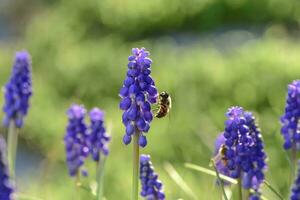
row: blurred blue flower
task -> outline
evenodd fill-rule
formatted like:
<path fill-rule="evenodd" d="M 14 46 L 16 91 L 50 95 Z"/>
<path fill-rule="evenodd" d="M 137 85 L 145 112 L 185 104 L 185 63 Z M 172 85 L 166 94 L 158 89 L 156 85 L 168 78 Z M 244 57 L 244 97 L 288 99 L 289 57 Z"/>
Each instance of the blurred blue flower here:
<path fill-rule="evenodd" d="M 139 134 L 139 145 L 144 148 L 147 144 L 146 136 L 142 133 L 147 133 L 150 128 L 150 123 L 153 119 L 153 115 L 151 109 L 151 104 L 156 103 L 157 101 L 158 93 L 153 80 L 150 75 L 151 71 L 151 66 L 152 60 L 148 57 L 150 53 L 143 48 L 139 49 L 135 48 L 131 50 L 133 55 L 129 56 L 128 61 L 129 59 L 127 75 L 124 81 L 123 87 L 121 89 L 119 94 L 122 99 L 120 103 L 120 109 L 124 110 L 122 118 L 123 123 L 126 128 L 126 132 L 123 138 L 123 142 L 127 145 L 131 142 L 132 136 L 134 134 Z"/>
<path fill-rule="evenodd" d="M 93 108 L 90 112 L 89 114 L 91 123 L 90 126 L 90 130 L 88 138 L 89 147 L 93 160 L 98 161 L 99 161 L 100 157 L 100 152 L 101 152 L 106 156 L 109 154 L 108 143 L 110 140 L 110 136 L 108 136 L 104 127 L 104 113 L 98 108 Z"/>
<path fill-rule="evenodd" d="M 74 104 L 69 108 L 67 112 L 68 118 L 68 125 L 66 129 L 66 133 L 64 138 L 66 154 L 66 158 L 70 176 L 74 176 L 78 173 L 81 166 L 83 166 L 85 158 L 89 155 L 89 150 L 87 142 L 88 140 L 87 129 L 86 125 L 84 121 L 86 113 L 85 109 L 82 105 L 78 105 Z"/>
<path fill-rule="evenodd" d="M 16 127 L 21 128 L 23 125 L 23 120 L 27 113 L 29 106 L 29 99 L 32 94 L 32 89 L 31 66 L 31 62 L 29 53 L 25 51 L 21 51 L 16 53 L 14 66 L 13 67 L 11 76 L 9 82 L 5 86 L 5 92 L 4 96 L 5 98 L 5 103 L 2 110 L 6 113 L 5 117 L 3 121 L 4 126 L 8 127 L 11 120 L 14 122 Z"/>
<path fill-rule="evenodd" d="M 145 198 L 147 200 L 163 200 L 165 199 L 165 195 L 163 191 L 163 186 L 162 182 L 158 179 L 158 175 L 154 172 L 154 168 L 150 160 L 150 156 L 148 155 L 141 155 L 140 158 L 140 178 L 142 186 L 141 196 Z"/>
<path fill-rule="evenodd" d="M 300 198 L 300 161 L 298 161 L 298 173 L 296 178 L 294 182 L 294 185 L 292 186 L 290 200 L 299 200 Z"/>
<path fill-rule="evenodd" d="M 227 119 L 225 123 L 225 129 L 224 133 L 225 141 L 225 145 L 226 149 L 225 158 L 227 162 L 226 166 L 230 172 L 230 176 L 234 178 L 242 178 L 242 184 L 245 189 L 252 189 L 256 192 L 253 194 L 253 198 L 259 194 L 259 190 L 260 186 L 264 179 L 264 172 L 267 168 L 266 161 L 266 155 L 264 151 L 264 145 L 262 140 L 262 136 L 259 129 L 255 123 L 255 118 L 251 112 L 245 112 L 243 108 L 239 107 L 233 107 L 228 110 L 226 115 Z"/>
<path fill-rule="evenodd" d="M 6 151 L 6 147 L 4 139 L 0 136 L 0 199 L 3 200 L 11 200 L 15 199 L 14 194 L 14 187 L 9 177 L 9 174 L 7 164 Z"/>
<path fill-rule="evenodd" d="M 298 151 L 300 148 L 300 126 L 299 122 L 300 114 L 300 80 L 296 80 L 289 84 L 288 87 L 288 92 L 286 101 L 285 112 L 281 119 L 282 126 L 281 131 L 282 136 L 283 136 L 285 141 L 283 146 L 286 150 L 291 148 L 294 146 Z"/>

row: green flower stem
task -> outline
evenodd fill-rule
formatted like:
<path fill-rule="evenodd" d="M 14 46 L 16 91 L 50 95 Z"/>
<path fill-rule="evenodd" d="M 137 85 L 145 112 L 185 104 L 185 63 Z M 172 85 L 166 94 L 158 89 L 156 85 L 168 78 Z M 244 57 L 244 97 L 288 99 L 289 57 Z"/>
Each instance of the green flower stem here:
<path fill-rule="evenodd" d="M 239 178 L 238 181 L 238 200 L 243 200 L 243 194 L 242 189 L 243 191 L 242 186 L 242 178 Z"/>
<path fill-rule="evenodd" d="M 139 169 L 139 143 L 138 145 L 139 135 L 141 133 L 137 132 L 136 131 L 133 137 L 133 177 L 132 188 L 133 186 L 132 195 L 132 200 L 138 200 L 138 189 L 139 183 L 138 185 Z"/>
<path fill-rule="evenodd" d="M 19 130 L 15 125 L 14 121 L 12 119 L 9 123 L 8 134 L 8 142 L 7 147 L 9 171 L 11 178 L 14 179 L 15 177 L 15 168 L 16 156 L 18 141 L 18 134 Z"/>
<path fill-rule="evenodd" d="M 99 200 L 102 200 L 103 198 L 103 187 L 104 181 L 103 183 L 104 177 L 104 169 L 106 158 L 105 156 L 102 156 L 102 160 L 101 157 L 97 165 L 97 191 L 96 195 L 97 193 L 97 198 L 95 199 Z"/>
<path fill-rule="evenodd" d="M 249 189 L 245 190 L 244 188 L 243 193 L 243 199 L 248 200 L 250 195 L 250 190 Z"/>
<path fill-rule="evenodd" d="M 297 165 L 297 150 L 295 146 L 296 145 L 294 145 L 291 150 L 291 172 L 292 170 L 291 175 L 291 184 L 292 184 L 296 175 Z"/>
<path fill-rule="evenodd" d="M 75 190 L 74 194 L 76 195 L 75 198 L 75 199 L 80 200 L 81 200 L 81 189 L 80 191 L 81 187 L 82 183 L 81 184 L 80 176 L 80 172 L 78 171 L 76 176 L 75 185 Z"/>

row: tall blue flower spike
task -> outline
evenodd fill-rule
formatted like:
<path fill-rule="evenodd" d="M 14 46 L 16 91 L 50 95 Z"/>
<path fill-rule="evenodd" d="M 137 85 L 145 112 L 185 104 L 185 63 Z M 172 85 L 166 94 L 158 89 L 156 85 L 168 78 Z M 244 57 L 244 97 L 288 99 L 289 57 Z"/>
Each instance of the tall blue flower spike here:
<path fill-rule="evenodd" d="M 150 156 L 148 155 L 141 155 L 140 158 L 140 178 L 142 186 L 141 196 L 143 197 L 147 200 L 164 200 L 165 198 L 165 194 L 163 191 L 163 186 L 162 182 L 158 179 L 158 175 L 155 173 L 154 168 L 150 160 Z"/>
<path fill-rule="evenodd" d="M 259 129 L 255 123 L 255 118 L 251 112 L 245 112 L 243 108 L 239 107 L 233 107 L 228 110 L 227 115 L 227 119 L 225 123 L 225 131 L 224 131 L 226 154 L 225 152 L 226 166 L 230 173 L 230 177 L 237 178 L 242 178 L 243 189 L 252 189 L 254 192 L 251 194 L 250 199 L 260 198 L 260 186 L 264 179 L 265 178 L 264 173 L 267 167 L 266 160 L 266 155 L 264 151 L 264 146 L 261 133 Z"/>
<path fill-rule="evenodd" d="M 67 112 L 68 118 L 68 125 L 66 129 L 66 133 L 64 138 L 66 154 L 66 158 L 70 176 L 74 176 L 78 174 L 81 166 L 83 166 L 85 158 L 89 155 L 89 150 L 87 142 L 88 140 L 87 127 L 84 121 L 86 113 L 86 111 L 84 107 L 83 106 L 74 104 L 69 108 Z"/>
<path fill-rule="evenodd" d="M 3 121 L 4 127 L 8 127 L 10 121 L 13 121 L 16 127 L 20 128 L 23 126 L 23 122 L 24 118 L 27 114 L 29 106 L 29 100 L 32 93 L 32 89 L 31 66 L 31 61 L 29 53 L 25 51 L 20 51 L 22 52 L 17 52 L 15 57 L 15 61 L 12 72 L 9 82 L 5 86 L 5 93 L 4 95 L 5 99 L 5 103 L 3 107 L 3 111 L 5 112 L 5 117 Z"/>
<path fill-rule="evenodd" d="M 282 125 L 281 132 L 282 135 L 285 141 L 283 147 L 287 150 L 292 148 L 293 147 L 298 150 L 300 149 L 300 125 L 299 121 L 300 117 L 300 80 L 296 80 L 289 84 L 288 87 L 288 92 L 286 100 L 285 113 L 282 115 L 281 120 Z"/>
<path fill-rule="evenodd" d="M 131 50 L 133 55 L 128 57 L 129 62 L 128 67 L 127 75 L 124 81 L 123 87 L 121 89 L 119 94 L 121 98 L 120 107 L 124 112 L 122 117 L 122 121 L 126 128 L 125 134 L 123 138 L 123 141 L 126 145 L 130 143 L 134 134 L 139 134 L 139 145 L 144 148 L 147 144 L 146 136 L 143 134 L 148 132 L 150 128 L 150 123 L 153 119 L 153 115 L 151 109 L 151 105 L 157 102 L 158 93 L 153 80 L 150 75 L 151 71 L 151 66 L 152 60 L 148 57 L 150 53 L 144 49 L 146 48 L 137 49 L 139 48 L 135 48 Z"/>
<path fill-rule="evenodd" d="M 104 126 L 104 112 L 103 112 L 98 108 L 93 108 L 90 112 L 89 114 L 91 123 L 90 126 L 90 130 L 88 138 L 89 147 L 91 154 L 92 157 L 94 161 L 99 161 L 100 157 L 100 153 L 101 151 L 104 156 L 107 156 L 109 154 L 108 143 L 110 140 L 110 136 L 107 135 L 106 130 Z"/>
<path fill-rule="evenodd" d="M 299 200 L 300 198 L 300 161 L 298 161 L 298 173 L 296 178 L 294 182 L 294 185 L 292 186 L 290 200 Z"/>
<path fill-rule="evenodd" d="M 9 173 L 7 165 L 6 151 L 6 147 L 4 139 L 0 136 L 0 199 L 3 200 L 14 200 L 15 198 L 14 191 L 14 187 L 9 177 Z"/>

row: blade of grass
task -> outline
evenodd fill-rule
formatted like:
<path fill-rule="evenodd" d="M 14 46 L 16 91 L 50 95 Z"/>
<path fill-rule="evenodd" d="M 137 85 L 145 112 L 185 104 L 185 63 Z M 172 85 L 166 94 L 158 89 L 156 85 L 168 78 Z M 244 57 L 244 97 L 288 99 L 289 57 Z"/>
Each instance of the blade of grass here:
<path fill-rule="evenodd" d="M 178 186 L 189 196 L 193 199 L 198 200 L 197 196 L 196 196 L 192 190 L 186 183 L 173 166 L 168 162 L 164 163 L 164 168 L 169 175 Z"/>
<path fill-rule="evenodd" d="M 261 194 L 261 199 L 264 200 L 269 200 L 267 198 L 262 195 Z"/>
<path fill-rule="evenodd" d="M 281 195 L 268 181 L 264 180 L 263 184 L 264 183 L 277 197 L 281 200 L 285 200 L 284 199 Z"/>
<path fill-rule="evenodd" d="M 225 189 L 224 190 L 224 185 L 223 181 L 220 177 L 219 173 L 217 169 L 214 160 L 213 162 L 213 158 L 211 161 L 213 166 L 218 180 L 220 184 L 223 195 L 225 199 L 226 200 L 228 200 Z"/>
<path fill-rule="evenodd" d="M 216 177 L 217 175 L 215 171 L 202 167 L 201 166 L 190 163 L 185 163 L 185 167 L 191 169 L 201 172 L 202 172 L 209 175 Z M 220 179 L 225 180 L 223 181 L 227 181 L 233 184 L 237 184 L 237 180 L 234 179 L 219 173 Z"/>

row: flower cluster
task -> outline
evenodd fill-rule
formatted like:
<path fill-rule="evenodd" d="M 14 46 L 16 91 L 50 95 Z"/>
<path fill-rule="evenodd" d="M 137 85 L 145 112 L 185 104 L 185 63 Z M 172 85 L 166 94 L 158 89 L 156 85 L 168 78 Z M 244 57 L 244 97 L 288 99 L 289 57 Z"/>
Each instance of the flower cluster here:
<path fill-rule="evenodd" d="M 286 102 L 285 112 L 281 119 L 282 126 L 281 130 L 281 134 L 283 135 L 285 141 L 283 145 L 285 149 L 289 149 L 293 147 L 297 149 L 300 149 L 300 125 L 299 121 L 300 117 L 300 80 L 296 80 L 289 84 L 288 87 L 288 92 Z"/>
<path fill-rule="evenodd" d="M 142 186 L 141 196 L 145 197 L 145 199 L 150 200 L 163 200 L 165 199 L 165 195 L 163 191 L 163 186 L 160 180 L 158 180 L 158 175 L 154 172 L 154 168 L 150 160 L 150 156 L 148 155 L 141 155 L 140 158 L 140 178 Z"/>
<path fill-rule="evenodd" d="M 295 178 L 294 184 L 292 188 L 291 193 L 290 200 L 296 200 L 300 199 L 300 161 L 298 161 L 298 173 L 296 179 Z"/>
<path fill-rule="evenodd" d="M 5 86 L 5 103 L 2 110 L 6 113 L 5 117 L 3 121 L 4 126 L 8 127 L 11 120 L 13 121 L 16 127 L 21 128 L 23 125 L 23 120 L 27 113 L 29 105 L 29 99 L 32 94 L 32 87 L 31 68 L 31 64 L 30 55 L 26 51 L 22 51 L 16 53 L 14 66 L 13 67 L 12 74 L 9 81 Z"/>
<path fill-rule="evenodd" d="M 89 149 L 87 145 L 87 127 L 84 121 L 86 113 L 86 111 L 84 107 L 79 105 L 73 105 L 68 109 L 67 113 L 69 121 L 68 124 L 65 137 L 64 137 L 66 153 L 66 157 L 70 176 L 74 176 L 78 173 L 80 168 L 84 163 L 84 159 L 88 156 L 89 152 Z"/>
<path fill-rule="evenodd" d="M 255 123 L 255 119 L 251 112 L 246 112 L 240 107 L 233 107 L 228 110 L 226 115 L 228 119 L 226 120 L 225 125 L 224 138 L 225 136 L 225 145 L 226 149 L 225 158 L 227 162 L 226 166 L 230 172 L 230 176 L 234 178 L 242 178 L 243 182 L 243 187 L 246 189 L 252 189 L 256 192 L 250 198 L 255 199 L 259 194 L 259 188 L 264 179 L 264 172 L 267 166 L 266 163 L 266 155 L 264 151 L 264 147 L 261 134 L 259 129 Z"/>
<path fill-rule="evenodd" d="M 3 200 L 11 200 L 15 199 L 14 194 L 14 188 L 9 178 L 9 175 L 7 166 L 6 151 L 6 147 L 4 139 L 1 136 L 0 138 L 0 199 Z"/>
<path fill-rule="evenodd" d="M 135 47 L 132 51 L 133 55 L 129 56 L 128 61 L 129 59 L 128 67 L 127 76 L 121 89 L 119 94 L 122 99 L 120 103 L 120 107 L 124 112 L 122 118 L 123 123 L 126 128 L 126 133 L 123 138 L 123 142 L 127 145 L 131 142 L 132 136 L 134 134 L 139 134 L 139 145 L 143 147 L 147 146 L 147 141 L 145 135 L 142 133 L 147 133 L 150 128 L 150 123 L 153 119 L 153 115 L 151 109 L 151 104 L 156 103 L 157 101 L 158 93 L 153 80 L 150 75 L 151 71 L 151 66 L 152 60 L 148 57 L 150 53 L 143 48 L 139 49 Z"/>
<path fill-rule="evenodd" d="M 91 125 L 90 123 L 90 131 L 88 141 L 91 154 L 93 160 L 98 161 L 99 161 L 100 157 L 100 152 L 101 152 L 106 156 L 108 155 L 109 151 L 108 147 L 108 143 L 111 137 L 107 135 L 104 125 L 104 114 L 101 110 L 97 108 L 93 108 L 89 113 Z"/>
<path fill-rule="evenodd" d="M 100 158 L 101 151 L 106 157 L 109 152 L 108 148 L 108 144 L 110 137 L 108 136 L 104 127 L 104 114 L 101 110 L 97 108 L 93 108 L 89 113 L 90 121 L 90 127 L 85 124 L 86 110 L 83 105 L 78 105 L 74 104 L 68 109 L 67 113 L 69 121 L 68 124 L 65 137 L 64 137 L 67 161 L 69 172 L 71 176 L 75 176 L 79 171 L 79 170 L 84 164 L 85 159 L 90 155 L 94 161 L 98 162 Z M 87 174 L 83 170 L 82 173 Z"/>

